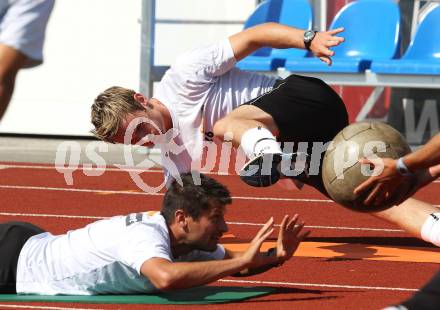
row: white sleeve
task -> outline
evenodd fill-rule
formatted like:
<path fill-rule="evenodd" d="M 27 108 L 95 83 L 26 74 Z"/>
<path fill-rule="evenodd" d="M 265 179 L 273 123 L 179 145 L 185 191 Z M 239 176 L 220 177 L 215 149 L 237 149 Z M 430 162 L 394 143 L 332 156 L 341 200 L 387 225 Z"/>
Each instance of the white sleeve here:
<path fill-rule="evenodd" d="M 225 39 L 218 42 L 204 47 L 193 50 L 182 55 L 178 58 L 175 64 L 171 68 L 191 79 L 200 82 L 211 82 L 213 78 L 223 75 L 234 67 L 236 63 L 236 60 L 229 39 Z"/>
<path fill-rule="evenodd" d="M 163 258 L 172 261 L 170 252 L 169 241 L 165 235 L 154 225 L 149 225 L 143 222 L 139 222 L 128 226 L 125 235 L 121 240 L 120 250 L 119 253 L 121 262 L 135 269 L 140 275 L 140 269 L 143 263 L 147 260 L 154 257 Z"/>

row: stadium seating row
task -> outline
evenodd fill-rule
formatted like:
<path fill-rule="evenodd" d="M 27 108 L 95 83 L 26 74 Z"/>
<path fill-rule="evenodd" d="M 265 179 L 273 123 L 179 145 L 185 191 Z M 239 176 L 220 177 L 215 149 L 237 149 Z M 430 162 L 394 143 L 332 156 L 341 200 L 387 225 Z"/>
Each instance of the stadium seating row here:
<path fill-rule="evenodd" d="M 420 20 L 415 35 L 405 53 L 400 56 L 400 12 L 396 0 L 358 0 L 349 3 L 342 8 L 334 18 L 329 29 L 341 27 L 345 28 L 343 35 L 346 41 L 342 44 L 333 48 L 335 52 L 332 66 L 328 66 L 304 50 L 296 49 L 277 49 L 263 48 L 242 60 L 237 65 L 240 69 L 260 71 L 273 71 L 279 68 L 292 72 L 354 73 L 361 73 L 367 70 L 377 74 L 410 75 L 440 75 L 440 9 L 440 4 L 430 6 Z M 303 29 L 310 29 L 313 21 L 313 13 L 312 8 L 308 0 L 266 0 L 260 4 L 246 22 L 244 28 L 266 22 L 277 22 Z"/>

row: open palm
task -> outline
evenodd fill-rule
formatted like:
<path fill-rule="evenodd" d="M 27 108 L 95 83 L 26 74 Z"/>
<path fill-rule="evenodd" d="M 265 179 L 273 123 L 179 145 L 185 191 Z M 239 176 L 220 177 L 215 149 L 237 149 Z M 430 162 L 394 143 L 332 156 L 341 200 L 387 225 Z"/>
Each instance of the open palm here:
<path fill-rule="evenodd" d="M 302 231 L 304 226 L 304 222 L 300 221 L 298 225 L 297 224 L 299 216 L 296 213 L 290 220 L 288 214 L 283 218 L 278 235 L 277 244 L 277 256 L 280 262 L 281 263 L 291 258 L 297 249 L 301 241 L 302 241 L 309 235 L 310 231 Z"/>

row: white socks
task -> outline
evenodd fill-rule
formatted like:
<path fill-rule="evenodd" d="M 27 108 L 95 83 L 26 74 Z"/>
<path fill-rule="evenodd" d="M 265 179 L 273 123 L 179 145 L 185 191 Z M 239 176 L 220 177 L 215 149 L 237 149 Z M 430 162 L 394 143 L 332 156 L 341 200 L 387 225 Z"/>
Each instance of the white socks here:
<path fill-rule="evenodd" d="M 266 153 L 282 153 L 280 146 L 276 139 L 268 129 L 260 127 L 247 130 L 243 135 L 241 141 L 241 147 L 245 153 L 248 158 L 252 159 L 261 154 Z"/>
<path fill-rule="evenodd" d="M 437 246 L 440 246 L 440 213 L 433 213 L 428 216 L 428 217 L 422 227 L 421 231 L 421 235 L 422 239 L 433 244 Z"/>

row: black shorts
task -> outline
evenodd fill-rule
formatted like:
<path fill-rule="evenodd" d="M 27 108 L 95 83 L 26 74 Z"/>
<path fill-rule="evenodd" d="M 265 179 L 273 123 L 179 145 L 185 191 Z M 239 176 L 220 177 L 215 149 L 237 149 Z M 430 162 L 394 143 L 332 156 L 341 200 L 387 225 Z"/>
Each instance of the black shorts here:
<path fill-rule="evenodd" d="M 312 155 L 313 142 L 319 142 L 326 143 L 332 140 L 338 132 L 348 125 L 348 114 L 344 103 L 338 94 L 328 85 L 320 79 L 309 77 L 296 75 L 292 75 L 285 79 L 277 81 L 271 91 L 245 104 L 254 105 L 272 116 L 279 130 L 279 135 L 276 139 L 282 143 L 293 142 L 293 149 L 290 151 L 296 151 L 300 142 L 307 142 L 307 154 Z M 328 196 L 323 186 L 321 176 L 321 171 L 322 161 L 324 153 L 323 152 L 319 162 L 310 163 L 315 165 L 319 164 L 308 180 L 300 180 L 305 183 L 313 186 Z M 283 144 L 282 149 L 285 150 Z"/>
<path fill-rule="evenodd" d="M 7 294 L 12 294 L 16 293 L 16 281 L 17 265 L 20 252 L 22 248 L 28 239 L 33 236 L 45 232 L 42 229 L 32 224 L 24 222 L 8 222 L 0 224 L 0 293 Z"/>

